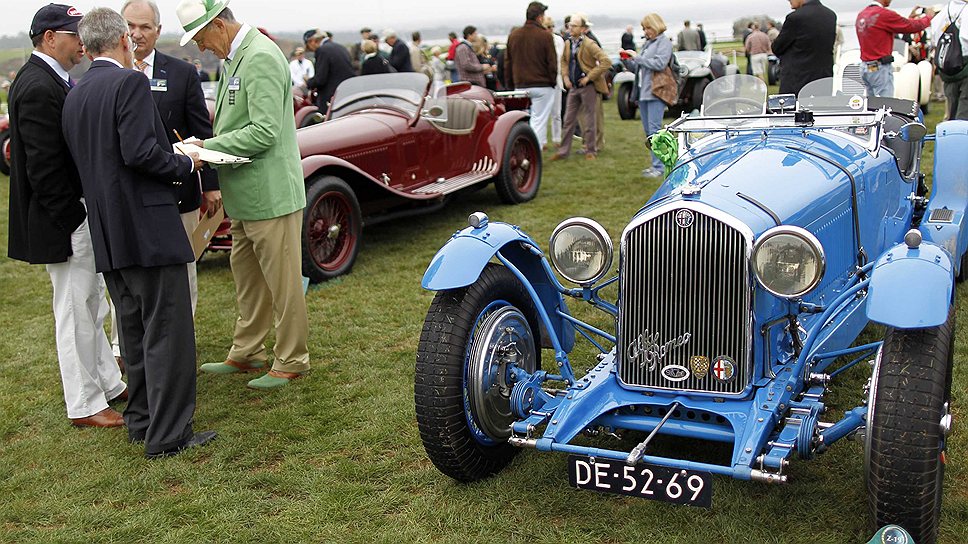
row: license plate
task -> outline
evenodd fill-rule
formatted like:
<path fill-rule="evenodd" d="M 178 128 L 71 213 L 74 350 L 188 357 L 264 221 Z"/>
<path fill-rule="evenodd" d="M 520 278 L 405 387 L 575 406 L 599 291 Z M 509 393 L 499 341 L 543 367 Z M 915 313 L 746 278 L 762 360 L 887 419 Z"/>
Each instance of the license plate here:
<path fill-rule="evenodd" d="M 706 472 L 698 472 L 643 463 L 631 466 L 617 460 L 579 456 L 569 456 L 569 482 L 574 487 L 608 493 L 615 493 L 672 503 L 703 507 L 711 507 L 712 487 L 711 473 Z"/>

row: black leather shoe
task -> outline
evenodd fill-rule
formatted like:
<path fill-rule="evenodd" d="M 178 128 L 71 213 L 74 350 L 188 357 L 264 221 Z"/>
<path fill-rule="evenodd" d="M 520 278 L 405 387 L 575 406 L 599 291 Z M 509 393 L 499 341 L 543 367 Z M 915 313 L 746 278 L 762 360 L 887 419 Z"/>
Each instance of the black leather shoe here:
<path fill-rule="evenodd" d="M 176 455 L 190 448 L 201 446 L 210 442 L 217 437 L 216 431 L 203 431 L 196 433 L 189 439 L 181 445 L 170 449 L 155 453 L 146 453 L 145 456 L 148 459 L 157 459 Z"/>

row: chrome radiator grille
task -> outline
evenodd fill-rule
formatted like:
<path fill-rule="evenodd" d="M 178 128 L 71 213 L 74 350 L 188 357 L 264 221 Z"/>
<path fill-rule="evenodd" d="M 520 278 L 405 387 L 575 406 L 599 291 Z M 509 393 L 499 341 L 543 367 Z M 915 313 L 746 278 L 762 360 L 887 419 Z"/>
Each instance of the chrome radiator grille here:
<path fill-rule="evenodd" d="M 628 385 L 652 388 L 736 394 L 744 390 L 751 375 L 751 279 L 747 258 L 749 242 L 742 232 L 721 221 L 678 205 L 623 233 L 618 333 L 619 378 Z"/>

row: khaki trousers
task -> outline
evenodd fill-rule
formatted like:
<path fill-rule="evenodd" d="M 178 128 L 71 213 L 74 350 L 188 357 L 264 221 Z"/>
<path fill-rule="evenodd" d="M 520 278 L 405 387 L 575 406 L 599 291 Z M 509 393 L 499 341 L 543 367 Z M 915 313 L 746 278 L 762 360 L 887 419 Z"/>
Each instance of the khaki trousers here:
<path fill-rule="evenodd" d="M 232 220 L 231 228 L 233 241 L 230 263 L 236 287 L 236 295 L 239 313 L 228 358 L 241 363 L 261 363 L 267 360 L 265 342 L 271 326 L 276 330 L 273 370 L 299 373 L 309 370 L 308 335 L 308 319 L 302 284 L 301 261 L 301 228 L 303 209 L 291 214 L 261 221 Z"/>

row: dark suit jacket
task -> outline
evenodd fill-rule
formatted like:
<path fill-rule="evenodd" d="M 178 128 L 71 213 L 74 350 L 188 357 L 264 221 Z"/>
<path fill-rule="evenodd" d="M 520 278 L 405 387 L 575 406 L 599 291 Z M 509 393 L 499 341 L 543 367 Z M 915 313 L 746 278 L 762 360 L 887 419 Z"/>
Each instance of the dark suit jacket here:
<path fill-rule="evenodd" d="M 806 83 L 826 77 L 833 77 L 833 46 L 836 35 L 836 16 L 834 12 L 821 4 L 819 0 L 806 0 L 802 6 L 787 16 L 780 32 L 772 46 L 772 50 L 780 59 L 781 72 L 780 93 L 798 93 Z"/>
<path fill-rule="evenodd" d="M 205 140 L 213 136 L 212 126 L 196 69 L 193 65 L 162 53 L 156 50 L 153 71 L 154 80 L 167 80 L 167 91 L 153 91 L 152 95 L 166 129 L 167 140 L 172 143 L 178 141 L 174 133 L 175 129 L 184 138 L 194 137 Z M 196 173 L 180 180 L 183 184 L 178 187 L 178 207 L 181 214 L 200 208 L 201 194 Z M 202 169 L 202 190 L 209 191 L 218 189 L 218 179 L 214 168 L 206 167 Z"/>
<path fill-rule="evenodd" d="M 328 111 L 328 104 L 339 84 L 343 81 L 358 74 L 351 63 L 348 51 L 342 45 L 327 39 L 315 52 L 315 75 L 307 81 L 307 86 L 318 91 L 316 104 L 322 112 Z"/>
<path fill-rule="evenodd" d="M 195 259 L 177 209 L 174 181 L 187 177 L 193 167 L 189 158 L 172 154 L 165 127 L 152 99 L 148 80 L 142 74 L 104 60 L 96 60 L 80 83 L 72 89 L 64 105 L 62 130 L 80 174 L 86 200 L 97 271 L 106 272 L 134 266 L 151 267 L 188 263 Z"/>
<path fill-rule="evenodd" d="M 201 72 L 197 72 L 199 77 L 200 82 L 207 82 L 211 81 L 211 77 L 209 73 L 207 71 L 203 70 Z"/>
<path fill-rule="evenodd" d="M 390 65 L 398 72 L 414 72 L 410 56 L 410 50 L 404 42 L 398 38 L 392 47 L 389 60 Z"/>
<path fill-rule="evenodd" d="M 9 91 L 11 152 L 8 246 L 8 254 L 11 258 L 38 264 L 64 262 L 72 255 L 71 235 L 87 216 L 81 203 L 82 189 L 80 178 L 60 130 L 62 109 L 69 87 L 46 62 L 32 54 L 19 72 Z"/>

